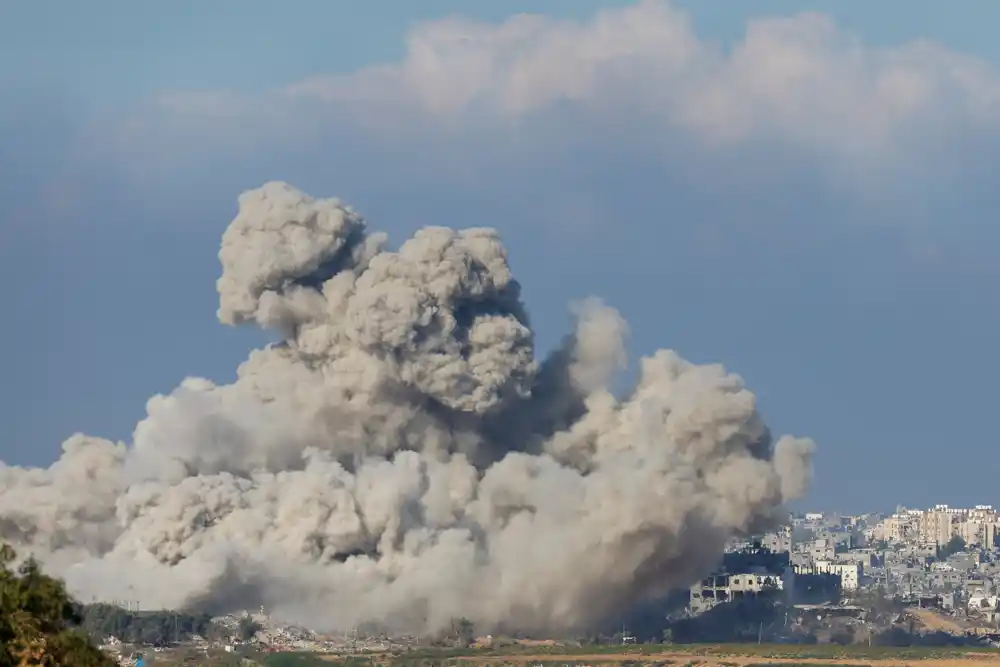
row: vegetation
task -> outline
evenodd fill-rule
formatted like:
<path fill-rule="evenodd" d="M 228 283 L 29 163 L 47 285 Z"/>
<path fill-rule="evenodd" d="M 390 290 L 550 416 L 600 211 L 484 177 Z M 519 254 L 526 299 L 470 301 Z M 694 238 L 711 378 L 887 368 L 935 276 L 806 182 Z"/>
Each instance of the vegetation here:
<path fill-rule="evenodd" d="M 79 605 L 80 627 L 91 637 L 97 639 L 113 636 L 125 642 L 156 646 L 162 646 L 186 640 L 193 635 L 208 637 L 218 636 L 222 630 L 215 627 L 209 615 L 167 611 L 138 612 L 125 610 L 115 605 L 105 604 Z"/>
<path fill-rule="evenodd" d="M 14 570 L 12 566 L 17 557 L 13 549 L 6 544 L 0 547 L 0 667 L 24 667 L 36 665 L 50 667 L 112 667 L 115 663 L 92 644 L 84 633 L 75 628 L 79 621 L 74 603 L 59 580 L 44 575 L 35 561 L 31 558 Z"/>
<path fill-rule="evenodd" d="M 333 656 L 313 653 L 279 653 L 254 656 L 257 661 L 269 667 L 420 667 L 478 665 L 518 662 L 518 657 L 533 656 L 531 665 L 562 667 L 571 656 L 607 656 L 607 660 L 588 658 L 588 664 L 621 667 L 652 665 L 660 667 L 693 667 L 706 658 L 714 658 L 717 664 L 736 666 L 744 661 L 726 663 L 725 657 L 757 658 L 760 662 L 747 664 L 743 667 L 775 667 L 769 660 L 816 660 L 824 662 L 810 663 L 810 667 L 842 667 L 845 661 L 874 660 L 894 660 L 905 661 L 953 659 L 968 655 L 971 648 L 922 646 L 860 645 L 841 646 L 832 644 L 815 645 L 753 644 L 670 644 L 550 646 L 520 645 L 507 646 L 500 649 L 452 649 L 426 648 L 393 655 L 374 655 L 337 658 Z M 975 653 L 997 653 L 996 649 L 975 647 Z M 781 667 L 801 667 L 794 663 L 784 663 Z"/>
<path fill-rule="evenodd" d="M 346 658 L 340 661 L 332 661 L 326 656 L 320 654 L 310 653 L 287 652 L 268 654 L 259 660 L 267 667 L 376 667 L 370 658 Z"/>
<path fill-rule="evenodd" d="M 731 656 L 758 656 L 762 658 L 798 659 L 838 660 L 862 660 L 885 659 L 911 660 L 955 658 L 967 655 L 970 651 L 970 647 L 962 647 L 867 645 L 805 644 L 798 645 L 785 644 L 719 644 L 715 645 L 690 645 L 682 647 L 672 646 L 667 650 L 679 651 L 695 655 Z M 996 649 L 976 646 L 973 650 L 977 653 L 997 653 Z"/>
<path fill-rule="evenodd" d="M 945 559 L 954 554 L 964 551 L 966 547 L 966 543 L 964 539 L 956 535 L 950 539 L 948 543 L 938 549 L 938 559 Z"/>

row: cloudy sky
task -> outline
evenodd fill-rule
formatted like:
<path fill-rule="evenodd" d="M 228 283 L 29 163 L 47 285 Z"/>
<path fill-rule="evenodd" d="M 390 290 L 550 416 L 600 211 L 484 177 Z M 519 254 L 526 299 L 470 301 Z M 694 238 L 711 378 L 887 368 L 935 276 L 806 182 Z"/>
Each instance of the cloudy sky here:
<path fill-rule="evenodd" d="M 0 279 L 6 287 L 0 343 L 0 459 L 20 464 L 46 465 L 75 430 L 127 440 L 150 395 L 169 391 L 187 374 L 227 381 L 261 333 L 224 328 L 215 321 L 218 241 L 241 191 L 280 178 L 318 196 L 341 196 L 398 241 L 423 224 L 496 226 L 506 240 L 544 349 L 568 327 L 568 301 L 595 293 L 619 308 L 631 323 L 634 354 L 669 346 L 696 362 L 721 362 L 745 378 L 775 430 L 813 437 L 820 446 L 809 506 L 850 511 L 907 504 L 996 504 L 995 378 L 1000 374 L 997 268 L 1000 143 L 1000 2 L 964 0 L 961 11 L 932 0 L 861 2 L 510 0 L 335 1 L 179 0 L 171 3 L 0 1 Z"/>

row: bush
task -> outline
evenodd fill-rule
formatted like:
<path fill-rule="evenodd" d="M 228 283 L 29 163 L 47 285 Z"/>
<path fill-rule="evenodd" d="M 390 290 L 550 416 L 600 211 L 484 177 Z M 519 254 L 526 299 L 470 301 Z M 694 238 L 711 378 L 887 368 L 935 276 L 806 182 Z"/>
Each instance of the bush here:
<path fill-rule="evenodd" d="M 23 667 L 29 665 L 45 665 L 49 667 L 112 667 L 116 664 L 91 643 L 86 635 L 74 627 L 80 622 L 74 602 L 66 591 L 62 582 L 43 574 L 35 560 L 29 559 L 16 570 L 11 569 L 17 555 L 9 545 L 2 545 L 0 549 L 0 667 Z"/>

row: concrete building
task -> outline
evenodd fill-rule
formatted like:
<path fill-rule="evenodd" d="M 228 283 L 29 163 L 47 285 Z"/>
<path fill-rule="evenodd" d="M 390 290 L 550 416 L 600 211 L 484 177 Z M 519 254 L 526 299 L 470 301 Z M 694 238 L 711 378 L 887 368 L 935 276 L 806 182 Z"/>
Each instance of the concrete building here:
<path fill-rule="evenodd" d="M 701 613 L 721 603 L 735 601 L 745 597 L 780 591 L 792 586 L 794 575 L 787 552 L 774 552 L 761 547 L 759 543 L 738 551 L 726 553 L 722 562 L 715 572 L 691 587 L 689 607 L 692 613 Z"/>
<path fill-rule="evenodd" d="M 944 505 L 938 505 L 933 509 L 925 512 L 920 516 L 918 524 L 919 537 L 920 541 L 926 544 L 934 544 L 940 547 L 946 545 L 952 538 L 954 534 L 953 525 L 955 521 L 955 511 Z"/>
<path fill-rule="evenodd" d="M 776 574 L 756 572 L 742 572 L 738 573 L 716 572 L 690 588 L 690 608 L 693 613 L 701 613 L 721 603 L 735 601 L 748 596 L 758 595 L 765 592 L 782 590 L 785 585 L 785 578 Z"/>
<path fill-rule="evenodd" d="M 834 559 L 836 555 L 836 545 L 833 539 L 819 538 L 806 545 L 806 550 L 812 561 L 829 561 Z"/>
<path fill-rule="evenodd" d="M 874 541 L 883 539 L 890 542 L 911 544 L 920 543 L 943 547 L 954 537 L 959 536 L 969 545 L 992 548 L 1000 534 L 1000 514 L 989 505 L 978 505 L 971 509 L 953 508 L 943 503 L 926 510 L 898 509 L 896 513 L 884 519 L 868 532 L 867 537 Z"/>
<path fill-rule="evenodd" d="M 787 552 L 792 550 L 792 533 L 791 526 L 786 525 L 764 535 L 760 541 L 762 547 L 774 552 Z"/>
<path fill-rule="evenodd" d="M 811 569 L 815 573 L 833 574 L 840 577 L 842 590 L 852 591 L 857 590 L 860 586 L 862 578 L 862 567 L 860 563 L 853 562 L 816 561 Z"/>
<path fill-rule="evenodd" d="M 988 548 L 992 547 L 996 543 L 998 531 L 998 524 L 990 519 L 969 518 L 959 524 L 957 533 L 964 541 L 967 545 Z"/>
<path fill-rule="evenodd" d="M 907 542 L 917 538 L 918 530 L 918 520 L 921 513 L 915 510 L 900 509 L 895 513 L 879 522 L 872 531 L 870 537 L 873 541 L 884 540 L 891 542 Z"/>
<path fill-rule="evenodd" d="M 857 563 L 860 567 L 863 574 L 871 569 L 882 565 L 882 558 L 880 553 L 868 548 L 856 549 L 837 555 L 837 560 L 849 563 Z"/>

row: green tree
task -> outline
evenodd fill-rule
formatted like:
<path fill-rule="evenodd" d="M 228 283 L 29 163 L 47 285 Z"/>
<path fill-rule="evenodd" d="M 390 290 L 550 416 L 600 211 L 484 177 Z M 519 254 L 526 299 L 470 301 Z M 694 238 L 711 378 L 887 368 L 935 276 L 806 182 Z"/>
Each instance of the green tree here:
<path fill-rule="evenodd" d="M 86 635 L 75 628 L 80 620 L 76 613 L 76 607 L 61 581 L 43 574 L 35 560 L 29 559 L 15 570 L 12 566 L 16 559 L 16 552 L 8 545 L 1 545 L 0 550 L 0 667 L 27 667 L 31 665 L 50 667 L 112 667 L 115 663 L 90 643 Z"/>
<path fill-rule="evenodd" d="M 965 550 L 966 546 L 965 540 L 961 537 L 956 535 L 951 538 L 943 547 L 939 547 L 938 552 L 938 558 L 945 559 L 954 554 Z"/>
<path fill-rule="evenodd" d="M 216 625 L 208 614 L 200 613 L 196 614 L 173 610 L 144 611 L 140 612 L 126 610 L 113 604 L 95 603 L 96 604 L 79 605 L 78 614 L 82 619 L 81 628 L 93 638 L 102 639 L 109 636 L 114 636 L 127 643 L 140 643 L 150 645 L 161 645 L 184 640 L 196 635 L 208 638 L 216 638 L 229 635 Z"/>

